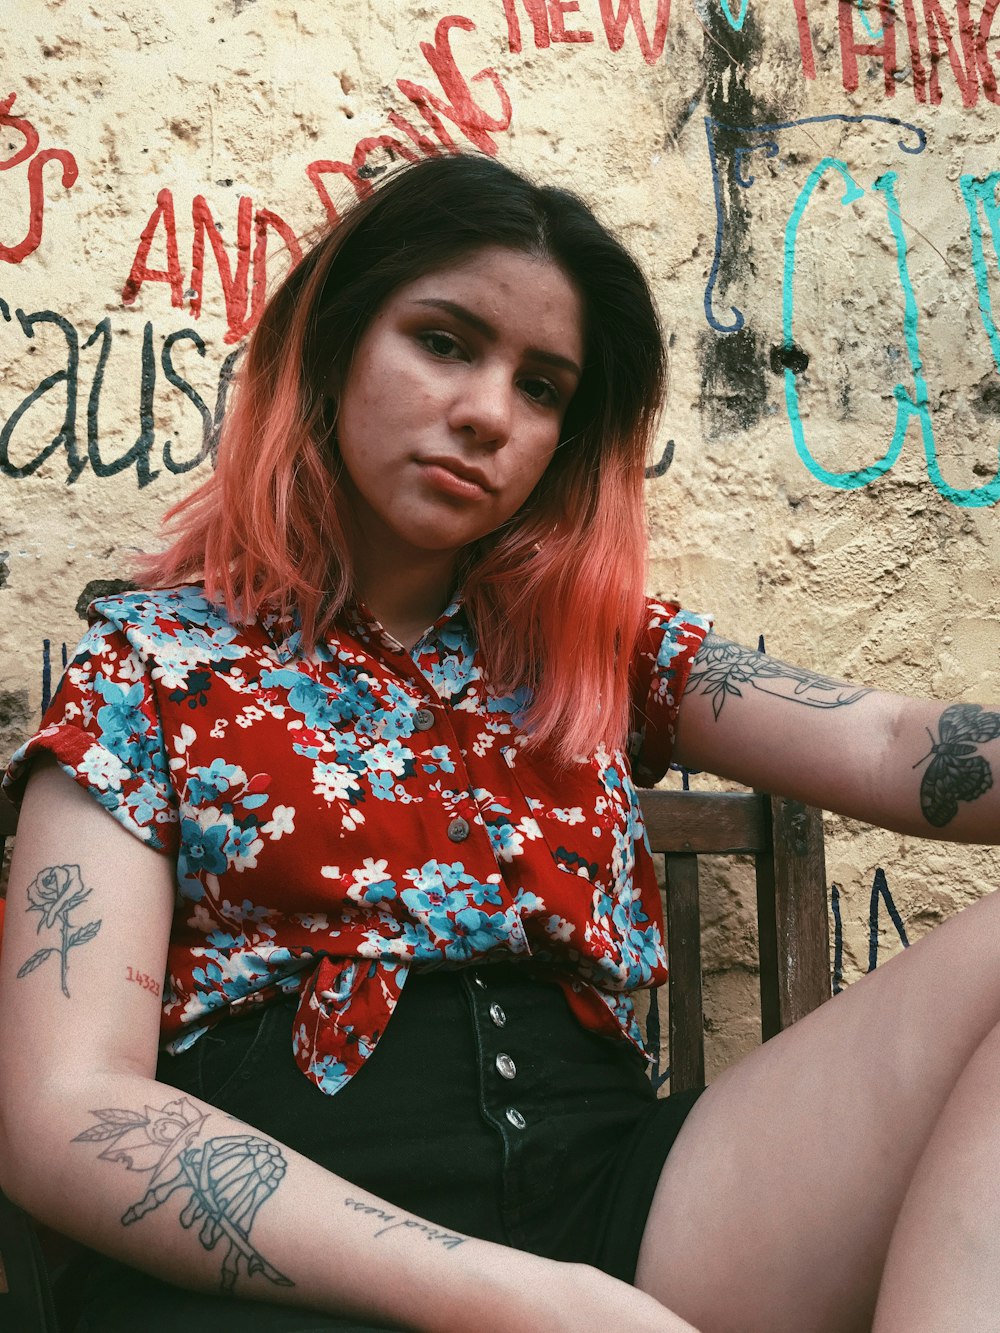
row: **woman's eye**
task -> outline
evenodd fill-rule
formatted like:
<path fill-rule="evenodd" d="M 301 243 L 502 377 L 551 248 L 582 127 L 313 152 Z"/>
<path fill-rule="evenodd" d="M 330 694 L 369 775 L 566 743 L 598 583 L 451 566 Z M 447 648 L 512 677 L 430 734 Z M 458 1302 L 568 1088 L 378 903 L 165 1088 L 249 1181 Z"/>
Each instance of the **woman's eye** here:
<path fill-rule="evenodd" d="M 546 406 L 557 406 L 560 400 L 559 390 L 550 382 L 543 379 L 528 379 L 522 381 L 522 389 L 532 400 Z"/>
<path fill-rule="evenodd" d="M 436 331 L 430 331 L 421 335 L 421 341 L 435 355 L 443 357 L 452 357 L 459 353 L 460 349 L 456 340 L 449 334 Z"/>

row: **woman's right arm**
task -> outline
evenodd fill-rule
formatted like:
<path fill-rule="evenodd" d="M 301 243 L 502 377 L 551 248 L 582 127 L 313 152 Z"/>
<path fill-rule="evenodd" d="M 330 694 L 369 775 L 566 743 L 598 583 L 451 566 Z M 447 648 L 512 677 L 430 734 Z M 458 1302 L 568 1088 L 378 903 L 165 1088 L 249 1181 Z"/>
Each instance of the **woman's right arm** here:
<path fill-rule="evenodd" d="M 448 1231 L 379 1200 L 229 1115 L 155 1080 L 160 1011 L 158 988 L 165 971 L 174 892 L 171 861 L 140 844 L 53 763 L 37 766 L 24 801 L 9 889 L 0 972 L 0 1187 L 39 1220 L 113 1257 L 182 1286 L 351 1314 L 426 1330 L 545 1328 L 605 1327 L 612 1308 L 632 1307 L 634 1329 L 681 1330 L 688 1327 L 650 1299 L 590 1268 L 556 1263 Z"/>

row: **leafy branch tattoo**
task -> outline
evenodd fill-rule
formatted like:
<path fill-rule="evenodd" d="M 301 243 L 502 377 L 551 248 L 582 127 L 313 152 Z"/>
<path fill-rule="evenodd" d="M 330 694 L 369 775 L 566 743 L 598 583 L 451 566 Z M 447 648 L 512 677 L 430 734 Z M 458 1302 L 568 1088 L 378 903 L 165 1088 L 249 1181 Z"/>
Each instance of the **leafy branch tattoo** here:
<path fill-rule="evenodd" d="M 152 1173 L 145 1196 L 122 1215 L 123 1226 L 133 1225 L 179 1192 L 184 1203 L 179 1221 L 187 1230 L 198 1226 L 199 1241 L 207 1252 L 223 1243 L 221 1290 L 231 1294 L 242 1268 L 248 1277 L 259 1273 L 278 1286 L 294 1286 L 293 1282 L 265 1259 L 250 1241 L 250 1232 L 258 1210 L 279 1185 L 286 1172 L 286 1160 L 275 1143 L 247 1134 L 216 1136 L 197 1146 L 196 1142 L 209 1117 L 183 1096 L 158 1109 L 146 1106 L 144 1113 L 110 1107 L 90 1112 L 98 1121 L 71 1141 L 107 1144 L 98 1159 L 121 1163 L 130 1171 Z"/>
<path fill-rule="evenodd" d="M 871 692 L 867 687 L 855 688 L 841 682 L 783 662 L 714 635 L 706 638 L 694 662 L 685 692 L 686 696 L 700 693 L 710 698 L 717 722 L 728 697 L 742 698 L 747 688 L 815 708 L 830 709 L 850 706 Z"/>
<path fill-rule="evenodd" d="M 29 905 L 27 910 L 39 912 L 40 916 L 37 930 L 60 928 L 59 944 L 39 949 L 19 969 L 16 977 L 21 978 L 36 970 L 50 955 L 58 954 L 61 962 L 61 988 L 64 995 L 69 998 L 67 979 L 69 949 L 91 941 L 99 932 L 102 922 L 98 920 L 70 928 L 69 915 L 89 898 L 91 891 L 83 886 L 79 865 L 63 865 L 44 868 L 27 889 Z"/>
<path fill-rule="evenodd" d="M 920 794 L 921 809 L 928 822 L 935 827 L 943 827 L 958 814 L 958 801 L 971 802 L 986 793 L 993 785 L 992 769 L 986 759 L 975 753 L 977 746 L 1000 737 L 1000 713 L 986 711 L 978 704 L 955 704 L 945 709 L 939 720 L 939 740 L 928 730 L 932 750 L 912 767 L 917 768 L 929 759 L 930 763 L 922 778 Z"/>

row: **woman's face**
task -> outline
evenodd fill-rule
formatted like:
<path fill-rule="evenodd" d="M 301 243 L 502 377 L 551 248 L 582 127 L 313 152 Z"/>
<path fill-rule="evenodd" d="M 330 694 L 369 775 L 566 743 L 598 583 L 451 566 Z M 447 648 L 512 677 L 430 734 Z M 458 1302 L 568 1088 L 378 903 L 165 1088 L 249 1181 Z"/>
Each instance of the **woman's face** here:
<path fill-rule="evenodd" d="M 345 483 L 358 540 L 383 564 L 451 554 L 498 528 L 520 508 L 544 473 L 558 442 L 565 412 L 579 381 L 584 354 L 582 301 L 572 282 L 553 261 L 498 247 L 486 248 L 394 291 L 362 336 L 340 392 L 337 426 Z"/>

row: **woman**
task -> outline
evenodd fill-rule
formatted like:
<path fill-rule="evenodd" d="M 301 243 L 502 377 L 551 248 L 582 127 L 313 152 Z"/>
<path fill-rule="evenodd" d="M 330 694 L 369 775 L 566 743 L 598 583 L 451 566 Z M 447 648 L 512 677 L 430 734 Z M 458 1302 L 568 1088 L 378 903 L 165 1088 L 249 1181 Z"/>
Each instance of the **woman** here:
<path fill-rule="evenodd" d="M 998 1299 L 995 1096 L 1000 995 L 997 898 L 984 900 L 723 1075 L 700 1097 L 652 1098 L 628 994 L 664 978 L 655 893 L 630 774 L 653 782 L 674 759 L 906 832 L 990 842 L 998 825 L 989 762 L 1000 713 L 914 702 L 820 678 L 709 635 L 705 618 L 643 598 L 643 468 L 663 384 L 663 349 L 649 292 L 633 261 L 579 202 L 482 158 L 429 160 L 392 176 L 316 246 L 275 295 L 252 339 L 213 477 L 176 511 L 174 544 L 144 570 L 151 591 L 103 600 L 39 733 L 12 761 L 11 789 L 29 780 L 12 877 L 4 952 L 0 1185 L 33 1214 L 111 1257 L 91 1262 L 78 1328 L 346 1329 L 923 1330 L 994 1328 Z M 824 1151 L 832 1103 L 845 1156 Z M 743 684 L 719 699 L 719 667 Z"/>

